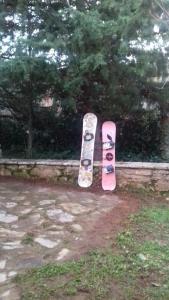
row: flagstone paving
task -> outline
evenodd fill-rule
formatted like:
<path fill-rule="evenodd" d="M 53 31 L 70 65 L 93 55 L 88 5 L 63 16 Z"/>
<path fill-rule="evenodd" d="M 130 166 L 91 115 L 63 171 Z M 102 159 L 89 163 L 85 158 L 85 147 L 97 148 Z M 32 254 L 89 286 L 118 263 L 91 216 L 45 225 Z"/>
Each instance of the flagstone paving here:
<path fill-rule="evenodd" d="M 19 293 L 11 279 L 17 274 L 22 272 L 28 268 L 40 266 L 49 262 L 59 262 L 74 256 L 79 250 L 78 245 L 86 238 L 87 234 L 98 221 L 100 217 L 110 211 L 122 201 L 116 195 L 103 193 L 97 194 L 86 191 L 74 190 L 64 187 L 45 187 L 41 185 L 22 182 L 23 181 L 5 181 L 5 179 L 0 181 L 0 300 L 15 300 L 20 299 Z"/>

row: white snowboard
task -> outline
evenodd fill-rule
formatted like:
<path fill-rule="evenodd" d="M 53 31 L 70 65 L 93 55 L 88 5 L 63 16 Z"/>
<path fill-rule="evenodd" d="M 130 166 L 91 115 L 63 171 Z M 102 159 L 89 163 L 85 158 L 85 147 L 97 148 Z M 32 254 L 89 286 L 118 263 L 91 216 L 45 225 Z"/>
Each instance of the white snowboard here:
<path fill-rule="evenodd" d="M 92 113 L 86 113 L 83 119 L 83 124 L 82 143 L 81 152 L 80 163 L 78 181 L 79 186 L 88 188 L 87 187 L 91 186 L 91 185 L 93 181 L 93 164 L 94 150 L 95 138 L 97 123 L 97 117 Z"/>

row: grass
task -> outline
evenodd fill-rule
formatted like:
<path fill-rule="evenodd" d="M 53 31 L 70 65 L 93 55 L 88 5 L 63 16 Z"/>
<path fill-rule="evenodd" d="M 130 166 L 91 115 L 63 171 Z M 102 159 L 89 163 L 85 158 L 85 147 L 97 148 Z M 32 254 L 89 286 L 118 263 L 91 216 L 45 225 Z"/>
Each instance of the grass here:
<path fill-rule="evenodd" d="M 33 241 L 34 237 L 34 234 L 31 232 L 29 232 L 25 234 L 22 239 L 22 244 L 29 245 L 33 245 L 34 239 Z"/>
<path fill-rule="evenodd" d="M 128 228 L 118 234 L 111 248 L 104 250 L 100 250 L 93 251 L 82 257 L 77 261 L 70 261 L 59 264 L 50 264 L 36 269 L 30 270 L 23 275 L 17 276 L 15 280 L 20 288 L 23 300 L 36 299 L 74 299 L 74 295 L 78 299 L 83 299 L 92 300 L 96 299 L 117 300 L 169 300 L 169 203 L 161 205 L 160 202 L 152 206 L 143 208 L 140 212 L 134 215 L 130 216 Z"/>

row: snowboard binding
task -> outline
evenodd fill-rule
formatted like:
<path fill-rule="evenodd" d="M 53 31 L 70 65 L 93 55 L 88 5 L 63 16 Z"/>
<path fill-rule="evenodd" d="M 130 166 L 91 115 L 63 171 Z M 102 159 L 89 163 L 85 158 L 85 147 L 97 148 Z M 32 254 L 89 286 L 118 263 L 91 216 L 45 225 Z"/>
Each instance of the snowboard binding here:
<path fill-rule="evenodd" d="M 107 141 L 109 142 L 104 142 L 103 145 L 103 150 L 106 150 L 113 149 L 115 145 L 116 144 L 112 141 Z"/>
<path fill-rule="evenodd" d="M 90 165 L 91 167 L 91 160 L 89 159 L 84 159 L 81 161 L 81 165 L 84 167 L 85 167 L 86 170 Z"/>
<path fill-rule="evenodd" d="M 109 165 L 103 168 L 105 173 L 108 174 L 114 173 L 114 167 L 111 165 Z"/>
<path fill-rule="evenodd" d="M 92 133 L 86 132 L 84 136 L 84 141 L 92 141 L 90 140 L 94 139 L 94 135 Z"/>
<path fill-rule="evenodd" d="M 107 142 L 103 142 L 103 150 L 107 150 L 112 149 L 114 148 L 115 144 L 112 139 L 112 138 L 108 133 L 107 135 L 108 141 Z"/>

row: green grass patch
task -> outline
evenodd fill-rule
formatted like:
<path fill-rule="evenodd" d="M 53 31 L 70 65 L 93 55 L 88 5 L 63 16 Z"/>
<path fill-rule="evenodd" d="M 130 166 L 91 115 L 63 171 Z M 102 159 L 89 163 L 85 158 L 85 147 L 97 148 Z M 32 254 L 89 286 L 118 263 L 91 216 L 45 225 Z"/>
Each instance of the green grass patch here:
<path fill-rule="evenodd" d="M 33 241 L 34 235 L 34 234 L 30 232 L 29 232 L 27 233 L 26 233 L 22 239 L 22 244 L 29 245 L 33 245 L 34 239 Z"/>
<path fill-rule="evenodd" d="M 160 225 L 161 224 L 165 225 L 166 223 L 168 226 L 169 220 L 169 207 L 168 207 L 165 205 L 161 205 L 161 206 L 150 208 L 146 208 L 142 210 L 139 214 L 135 214 L 133 217 L 133 219 L 134 221 L 139 223 L 140 224 L 145 222 L 148 223 L 148 227 L 151 224 L 155 225 L 158 224 Z"/>
<path fill-rule="evenodd" d="M 142 209 L 139 213 L 131 216 L 128 228 L 124 231 L 118 234 L 115 243 L 113 243 L 113 247 L 106 250 L 99 250 L 93 251 L 84 256 L 79 261 L 70 261 L 59 264 L 48 265 L 35 269 L 29 271 L 23 275 L 17 276 L 15 280 L 17 284 L 21 289 L 22 299 L 26 300 L 31 299 L 74 299 L 74 295 L 78 299 L 84 299 L 131 300 L 135 299 L 140 300 L 157 300 L 155 299 L 165 300 L 169 299 L 169 209 L 168 204 L 164 205 L 156 205 L 152 207 Z"/>

